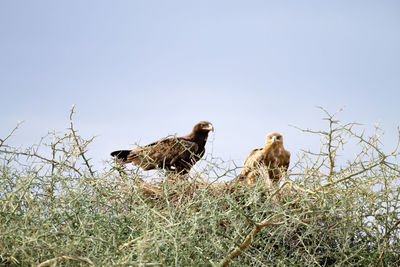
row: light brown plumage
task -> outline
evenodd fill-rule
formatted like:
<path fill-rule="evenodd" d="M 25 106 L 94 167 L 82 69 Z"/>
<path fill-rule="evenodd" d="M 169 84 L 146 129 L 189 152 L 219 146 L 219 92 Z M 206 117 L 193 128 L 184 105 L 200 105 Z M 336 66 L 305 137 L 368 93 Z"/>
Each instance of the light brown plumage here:
<path fill-rule="evenodd" d="M 267 182 L 279 183 L 282 177 L 282 173 L 287 171 L 290 161 L 290 152 L 286 150 L 283 145 L 283 136 L 280 134 L 275 132 L 267 135 L 264 147 L 252 150 L 248 156 L 245 160 L 244 165 L 240 174 L 238 177 L 239 181 L 244 182 L 251 184 L 255 183 L 257 178 L 262 177 L 268 180 Z"/>

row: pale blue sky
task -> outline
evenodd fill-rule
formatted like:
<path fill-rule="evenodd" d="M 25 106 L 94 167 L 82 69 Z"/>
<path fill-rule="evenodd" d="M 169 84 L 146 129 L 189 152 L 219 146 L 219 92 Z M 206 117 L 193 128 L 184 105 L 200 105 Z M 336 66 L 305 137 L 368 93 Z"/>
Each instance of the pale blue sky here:
<path fill-rule="evenodd" d="M 400 123 L 400 1 L 320 1 L 187 1 L 125 0 L 107 1 L 93 0 L 43 1 L 0 0 L 0 83 L 1 95 L 0 118 L 0 137 L 4 137 L 19 119 L 25 121 L 12 142 L 17 145 L 30 145 L 52 129 L 63 130 L 69 126 L 69 109 L 76 103 L 76 126 L 83 136 L 99 135 L 89 149 L 92 156 L 101 167 L 101 160 L 109 158 L 109 152 L 116 149 L 133 147 L 134 142 L 146 144 L 169 134 L 186 135 L 199 120 L 210 120 L 216 129 L 207 148 L 216 157 L 235 160 L 239 165 L 251 149 L 262 146 L 266 134 L 275 130 L 284 134 L 287 149 L 295 156 L 299 150 L 318 147 L 318 138 L 311 138 L 288 125 L 292 124 L 306 128 L 323 128 L 322 114 L 315 106 L 323 106 L 332 112 L 344 106 L 346 110 L 338 117 L 347 121 L 358 121 L 370 130 L 378 121 L 386 132 L 385 146 L 392 148 L 395 142 L 396 128 Z"/>

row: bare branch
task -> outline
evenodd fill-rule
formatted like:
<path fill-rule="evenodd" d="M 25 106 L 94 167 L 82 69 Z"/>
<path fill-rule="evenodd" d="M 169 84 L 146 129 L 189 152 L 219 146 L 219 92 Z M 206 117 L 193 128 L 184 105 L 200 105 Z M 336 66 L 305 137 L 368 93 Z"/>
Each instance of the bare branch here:
<path fill-rule="evenodd" d="M 62 261 L 75 261 L 90 264 L 88 265 L 93 267 L 95 266 L 92 261 L 88 258 L 82 257 L 75 257 L 65 256 L 61 256 L 59 257 L 53 258 L 39 264 L 37 267 L 42 267 L 49 266 L 54 263 Z"/>

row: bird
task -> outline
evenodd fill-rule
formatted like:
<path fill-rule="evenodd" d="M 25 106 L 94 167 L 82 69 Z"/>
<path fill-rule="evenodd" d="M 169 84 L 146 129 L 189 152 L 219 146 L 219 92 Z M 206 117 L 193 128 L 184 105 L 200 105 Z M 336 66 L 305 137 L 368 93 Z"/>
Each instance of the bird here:
<path fill-rule="evenodd" d="M 118 162 L 125 164 L 131 163 L 142 168 L 144 170 L 150 170 L 158 168 L 182 175 L 187 174 L 197 161 L 202 158 L 205 152 L 205 147 L 209 132 L 214 130 L 212 123 L 205 121 L 201 121 L 194 125 L 193 130 L 187 135 L 180 137 L 167 137 L 142 147 L 138 147 L 132 150 L 119 150 L 111 152 L 111 156 L 116 157 Z"/>
<path fill-rule="evenodd" d="M 283 138 L 282 134 L 275 132 L 267 134 L 265 143 L 263 148 L 257 148 L 252 150 L 245 160 L 242 170 L 237 179 L 242 182 L 247 182 L 247 184 L 254 184 L 258 177 L 268 176 L 269 185 L 272 183 L 278 184 L 282 178 L 282 174 L 288 170 L 290 159 L 290 152 L 286 150 L 283 145 Z"/>

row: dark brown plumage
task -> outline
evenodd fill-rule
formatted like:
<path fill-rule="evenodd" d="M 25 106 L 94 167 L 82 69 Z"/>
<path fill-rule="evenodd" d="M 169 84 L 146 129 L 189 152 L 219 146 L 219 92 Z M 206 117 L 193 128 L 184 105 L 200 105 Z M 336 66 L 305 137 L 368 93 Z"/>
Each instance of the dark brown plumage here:
<path fill-rule="evenodd" d="M 214 129 L 211 123 L 206 121 L 201 121 L 195 125 L 191 133 L 182 137 L 165 138 L 145 146 L 130 150 L 121 150 L 112 152 L 110 156 L 115 156 L 120 162 L 125 164 L 130 163 L 134 165 L 139 166 L 144 170 L 149 170 L 157 168 L 161 168 L 181 174 L 185 174 L 189 172 L 192 167 L 205 153 L 205 145 L 208 137 L 208 133 Z"/>
<path fill-rule="evenodd" d="M 268 176 L 270 182 L 271 181 L 277 183 L 281 180 L 282 172 L 286 172 L 289 166 L 290 160 L 290 152 L 284 149 L 283 142 L 283 136 L 278 133 L 271 133 L 267 135 L 264 147 L 252 150 L 248 156 L 245 160 L 244 165 L 240 174 L 238 178 L 241 181 L 245 181 L 249 184 L 255 183 L 257 177 Z"/>

